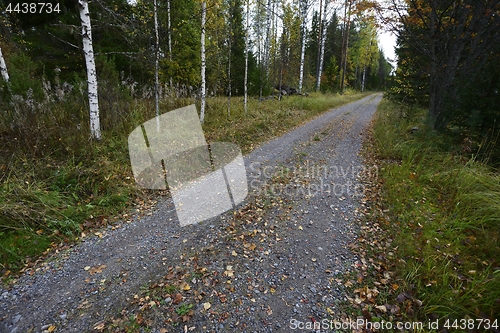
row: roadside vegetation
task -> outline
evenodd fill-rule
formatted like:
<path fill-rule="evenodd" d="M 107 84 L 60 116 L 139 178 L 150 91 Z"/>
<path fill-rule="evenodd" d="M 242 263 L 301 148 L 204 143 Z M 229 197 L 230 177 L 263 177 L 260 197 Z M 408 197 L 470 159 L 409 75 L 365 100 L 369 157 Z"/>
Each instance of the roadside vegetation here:
<path fill-rule="evenodd" d="M 103 139 L 99 141 L 89 140 L 88 119 L 85 95 L 77 92 L 65 97 L 64 101 L 46 101 L 37 105 L 29 105 L 29 99 L 20 99 L 14 107 L 12 113 L 5 113 L 0 121 L 1 135 L 0 156 L 0 275 L 5 279 L 33 263 L 37 257 L 53 249 L 60 249 L 77 241 L 82 232 L 109 224 L 113 218 L 125 213 L 133 206 L 149 204 L 149 192 L 138 189 L 132 175 L 128 153 L 128 134 L 143 122 L 154 117 L 154 101 L 132 99 L 122 90 L 102 84 L 101 88 L 103 120 Z M 297 96 L 284 97 L 281 101 L 271 99 L 260 101 L 254 98 L 249 99 L 248 112 L 244 114 L 243 97 L 233 97 L 231 101 L 231 114 L 227 113 L 227 99 L 223 97 L 208 98 L 204 130 L 208 142 L 225 141 L 237 143 L 246 154 L 260 143 L 284 132 L 334 107 L 359 99 L 367 94 L 349 92 L 343 95 L 313 93 L 309 97 Z M 194 99 L 169 99 L 162 102 L 160 111 L 165 112 L 193 103 L 199 103 Z M 15 113 L 16 108 L 23 109 L 24 113 Z M 28 109 L 31 116 L 23 117 Z"/>
<path fill-rule="evenodd" d="M 369 196 L 381 200 L 370 204 L 366 224 L 362 231 L 370 230 L 370 234 L 365 233 L 366 241 L 358 252 L 369 257 L 373 273 L 360 285 L 376 282 L 378 298 L 370 308 L 373 316 L 389 320 L 393 317 L 424 321 L 440 319 L 441 328 L 448 323 L 447 329 L 466 332 L 469 327 L 461 330 L 461 319 L 474 319 L 476 331 L 486 331 L 486 326 L 478 327 L 479 319 L 489 319 L 491 324 L 500 317 L 500 177 L 498 170 L 488 165 L 486 157 L 491 155 L 486 145 L 480 153 L 481 160 L 471 153 L 466 141 L 453 139 L 453 135 L 438 134 L 427 124 L 425 110 L 406 106 L 384 98 L 380 105 L 374 121 L 372 137 L 367 143 L 367 159 L 379 165 L 378 178 L 369 180 L 373 188 Z"/>

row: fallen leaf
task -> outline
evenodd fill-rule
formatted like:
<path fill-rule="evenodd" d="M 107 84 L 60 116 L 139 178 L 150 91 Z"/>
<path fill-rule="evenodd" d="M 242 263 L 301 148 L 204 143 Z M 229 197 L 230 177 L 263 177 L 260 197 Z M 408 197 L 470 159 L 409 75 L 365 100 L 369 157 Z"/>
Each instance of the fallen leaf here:
<path fill-rule="evenodd" d="M 103 331 L 105 327 L 105 326 L 104 322 L 102 322 L 95 324 L 96 325 L 92 328 L 95 330 L 99 331 Z"/>
<path fill-rule="evenodd" d="M 176 305 L 181 303 L 183 298 L 181 294 L 178 293 L 174 295 L 173 300 L 173 304 Z"/>
<path fill-rule="evenodd" d="M 93 275 L 97 273 L 102 273 L 103 269 L 104 269 L 108 266 L 104 265 L 102 265 L 100 266 L 91 268 L 89 271 L 90 274 Z"/>
<path fill-rule="evenodd" d="M 211 308 L 211 304 L 208 302 L 207 302 L 203 304 L 204 309 L 207 310 Z"/>

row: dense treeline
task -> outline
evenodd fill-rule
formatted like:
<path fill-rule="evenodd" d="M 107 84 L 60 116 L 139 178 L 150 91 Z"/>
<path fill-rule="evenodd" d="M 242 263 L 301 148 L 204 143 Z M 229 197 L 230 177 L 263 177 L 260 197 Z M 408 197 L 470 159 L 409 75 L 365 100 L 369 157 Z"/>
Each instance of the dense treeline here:
<path fill-rule="evenodd" d="M 318 51 L 324 54 L 321 90 L 339 91 L 340 87 L 341 50 L 346 26 L 331 4 L 324 2 L 320 19 L 318 4 L 310 0 L 292 1 L 250 1 L 248 7 L 250 20 L 247 27 L 245 17 L 248 3 L 242 0 L 209 0 L 207 4 L 206 48 L 207 68 L 207 95 L 227 95 L 230 82 L 232 95 L 242 95 L 244 90 L 246 34 L 249 33 L 249 93 L 255 95 L 260 94 L 269 95 L 276 84 L 298 87 L 302 40 L 305 36 L 305 68 L 303 85 L 305 90 L 315 90 L 319 63 Z M 40 82 L 42 78 L 53 84 L 57 80 L 74 84 L 77 76 L 83 77 L 84 66 L 78 9 L 76 3 L 69 1 L 59 1 L 61 13 L 25 14 L 2 10 L 2 29 L 0 42 L 9 72 L 26 69 L 25 63 L 29 62 L 32 69 L 31 76 Z M 120 83 L 126 83 L 136 97 L 149 97 L 154 83 L 155 32 L 152 1 L 141 1 L 131 4 L 124 0 L 97 0 L 89 3 L 94 47 L 100 65 L 111 63 Z M 160 58 L 159 75 L 163 92 L 171 96 L 198 94 L 200 85 L 200 55 L 201 11 L 200 0 L 163 0 L 157 2 Z M 353 12 L 352 21 L 348 27 L 351 43 L 347 63 L 346 84 L 354 88 L 381 89 L 390 69 L 378 47 L 373 17 Z M 24 87 L 11 87 L 12 94 L 25 93 Z M 324 51 L 319 51 L 322 46 L 317 38 L 324 38 Z M 32 89 L 41 97 L 40 86 Z M 306 9 L 303 16 L 299 10 L 300 5 Z"/>
<path fill-rule="evenodd" d="M 432 0 L 418 1 L 403 1 L 391 0 L 391 11 L 397 15 L 396 28 L 399 32 L 398 47 L 397 53 L 399 58 L 395 84 L 392 90 L 394 97 L 411 105 L 420 105 L 428 108 L 427 121 L 434 129 L 461 144 L 464 151 L 481 157 L 496 164 L 500 161 L 499 121 L 500 109 L 500 70 L 498 66 L 500 59 L 500 3 L 495 0 L 474 1 L 468 0 L 445 2 Z"/>

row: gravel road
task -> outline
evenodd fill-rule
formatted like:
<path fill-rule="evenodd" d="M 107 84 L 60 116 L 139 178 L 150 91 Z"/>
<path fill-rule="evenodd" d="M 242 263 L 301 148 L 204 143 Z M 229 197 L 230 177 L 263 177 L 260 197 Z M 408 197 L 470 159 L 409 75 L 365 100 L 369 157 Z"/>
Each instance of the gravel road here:
<path fill-rule="evenodd" d="M 311 323 L 335 317 L 336 305 L 345 295 L 331 280 L 340 277 L 357 259 L 346 246 L 354 239 L 356 231 L 355 221 L 363 188 L 356 180 L 358 174 L 367 169 L 358 156 L 364 131 L 383 96 L 374 94 L 355 102 L 335 109 L 256 149 L 245 157 L 250 193 L 246 201 L 238 209 L 201 223 L 184 227 L 179 226 L 172 200 L 164 197 L 151 209 L 89 236 L 69 250 L 58 253 L 36 269 L 28 271 L 9 289 L 0 289 L 0 332 L 16 333 L 33 332 L 74 332 L 113 331 L 111 323 L 118 327 L 123 324 L 119 315 L 134 313 L 140 301 L 134 302 L 134 294 L 140 299 L 146 289 L 176 272 L 203 272 L 199 275 L 191 274 L 182 292 L 183 302 L 193 305 L 184 323 L 173 323 L 168 311 L 176 308 L 176 302 L 170 296 L 155 304 L 143 305 L 141 310 L 150 332 L 288 332 L 294 327 L 309 327 Z"/>

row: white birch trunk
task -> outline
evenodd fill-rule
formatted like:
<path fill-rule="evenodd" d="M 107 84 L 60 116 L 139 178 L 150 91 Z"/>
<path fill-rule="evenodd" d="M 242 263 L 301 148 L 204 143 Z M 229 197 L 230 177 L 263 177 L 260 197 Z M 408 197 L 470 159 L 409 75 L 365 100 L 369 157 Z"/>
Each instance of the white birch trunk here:
<path fill-rule="evenodd" d="M 245 67 L 244 88 L 244 114 L 246 115 L 247 111 L 248 89 L 248 69 L 249 47 L 249 9 L 250 11 L 249 4 L 249 0 L 247 0 L 246 13 L 246 28 L 245 49 Z"/>
<path fill-rule="evenodd" d="M 171 65 L 172 63 L 172 42 L 171 23 L 171 10 L 170 6 L 171 4 L 171 0 L 167 0 L 167 12 L 168 36 L 168 43 L 169 59 Z M 171 75 L 169 79 L 170 89 L 173 89 L 173 85 L 172 78 Z"/>
<path fill-rule="evenodd" d="M 266 74 L 266 76 L 269 76 L 270 58 L 270 54 L 271 24 L 271 15 L 274 15 L 271 11 L 271 4 L 272 0 L 268 0 L 268 2 L 266 12 L 267 15 L 266 20 L 267 18 L 266 27 L 266 36 L 264 48 L 264 59 Z"/>
<path fill-rule="evenodd" d="M 2 77 L 3 77 L 4 81 L 8 82 L 9 81 L 9 77 L 7 68 L 4 57 L 3 56 L 1 48 L 0 49 L 0 70 Z"/>
<path fill-rule="evenodd" d="M 300 70 L 299 77 L 299 86 L 298 88 L 299 92 L 302 92 L 303 80 L 304 69 L 305 57 L 306 42 L 305 29 L 305 16 L 303 16 L 302 19 L 302 25 L 301 32 L 302 36 L 301 47 Z"/>
<path fill-rule="evenodd" d="M 157 130 L 159 133 L 159 33 L 158 29 L 157 8 L 157 0 L 154 0 L 154 15 L 155 35 L 156 39 L 155 52 L 155 108 L 157 124 Z"/>
<path fill-rule="evenodd" d="M 318 53 L 316 65 L 317 65 L 316 78 L 316 91 L 320 91 L 320 63 L 321 51 L 322 29 L 323 19 L 322 15 L 323 15 L 322 11 L 323 9 L 322 0 L 320 0 L 320 6 L 319 4 L 320 9 L 319 14 L 319 19 L 318 40 Z"/>
<path fill-rule="evenodd" d="M 205 36 L 206 14 L 206 2 L 202 0 L 201 34 L 201 99 L 200 116 L 200 120 L 203 124 L 205 115 L 206 93 L 206 79 L 205 74 L 206 70 L 205 49 Z"/>
<path fill-rule="evenodd" d="M 90 113 L 90 125 L 91 137 L 98 140 L 101 140 L 100 119 L 99 115 L 98 92 L 98 84 L 93 50 L 90 17 L 88 6 L 88 0 L 79 0 L 80 12 L 80 16 L 82 27 L 82 33 L 83 47 L 86 63 L 88 86 L 88 90 Z"/>
<path fill-rule="evenodd" d="M 301 17 L 302 21 L 301 23 L 300 30 L 302 41 L 301 39 L 300 59 L 300 63 L 299 84 L 299 92 L 302 92 L 302 84 L 304 80 L 304 66 L 306 50 L 306 28 L 305 30 L 306 25 L 307 7 L 305 3 L 301 2 L 300 4 L 301 8 Z"/>
<path fill-rule="evenodd" d="M 325 43 L 327 26 L 326 24 L 326 20 L 324 20 L 322 36 L 321 40 L 320 51 L 320 59 L 318 71 L 317 85 L 317 89 L 318 91 L 320 90 L 322 71 L 324 63 L 324 59 L 325 47 L 324 48 Z"/>
<path fill-rule="evenodd" d="M 231 39 L 231 35 L 230 37 L 228 51 L 228 107 L 227 111 L 228 113 L 228 117 L 230 116 L 231 102 L 231 89 L 232 91 L 231 82 L 231 44 L 232 46 Z"/>
<path fill-rule="evenodd" d="M 366 71 L 366 66 L 365 64 L 363 70 L 362 81 L 361 92 L 364 92 L 365 87 Z"/>

